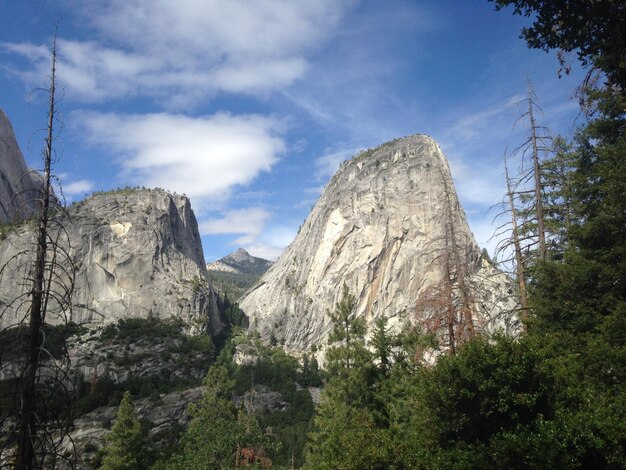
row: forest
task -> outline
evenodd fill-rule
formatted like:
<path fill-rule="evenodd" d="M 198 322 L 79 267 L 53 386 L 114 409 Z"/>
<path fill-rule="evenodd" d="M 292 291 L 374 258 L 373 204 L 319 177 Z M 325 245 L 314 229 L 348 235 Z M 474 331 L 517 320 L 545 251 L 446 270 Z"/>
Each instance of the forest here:
<path fill-rule="evenodd" d="M 228 303 L 230 324 L 221 344 L 184 345 L 185 350 L 206 353 L 212 364 L 204 380 L 201 400 L 190 406 L 191 423 L 174 446 L 156 449 L 147 444 L 147 430 L 134 407 L 132 393 L 116 389 L 99 398 L 104 403 L 119 399 L 119 409 L 96 463 L 102 469 L 228 469 L 241 467 L 364 470 L 509 468 L 514 469 L 626 469 L 626 131 L 626 8 L 621 2 L 609 0 L 570 2 L 566 0 L 490 0 L 501 13 L 521 15 L 533 23 L 520 33 L 530 48 L 558 52 L 560 71 L 568 74 L 568 61 L 577 60 L 586 68 L 587 76 L 576 92 L 584 121 L 571 136 L 551 136 L 534 120 L 535 100 L 529 91 L 527 120 L 530 139 L 520 147 L 528 163 L 525 173 L 506 175 L 508 188 L 501 218 L 509 236 L 501 249 L 512 269 L 520 305 L 521 331 L 518 337 L 455 333 L 451 319 L 446 353 L 433 361 L 424 360 L 423 351 L 441 339 L 418 327 L 394 334 L 383 316 L 369 333 L 361 319 L 352 316 L 355 299 L 345 286 L 334 311 L 330 312 L 333 328 L 323 369 L 310 353 L 299 359 L 287 355 L 278 344 L 264 345 L 256 334 L 248 332 L 237 307 Z M 282 411 L 253 412 L 232 402 L 232 396 L 263 385 L 280 392 L 285 402 Z M 233 353 L 242 343 L 257 359 L 250 363 L 235 363 Z M 130 323 L 106 331 L 110 335 L 133 335 Z M 322 388 L 319 404 L 315 406 L 306 387 Z M 178 334 L 171 324 L 162 335 Z M 81 407 L 95 398 L 84 396 Z M 141 328 L 164 328 L 142 323 Z"/>

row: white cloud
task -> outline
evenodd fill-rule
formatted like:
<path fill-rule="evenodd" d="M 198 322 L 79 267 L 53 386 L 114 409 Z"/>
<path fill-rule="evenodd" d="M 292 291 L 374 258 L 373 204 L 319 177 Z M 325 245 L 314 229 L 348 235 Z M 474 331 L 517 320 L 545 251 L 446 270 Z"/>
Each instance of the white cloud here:
<path fill-rule="evenodd" d="M 235 248 L 243 248 L 253 255 L 267 259 L 274 260 L 280 255 L 295 236 L 296 230 L 292 227 L 279 224 L 267 227 L 268 223 L 272 218 L 273 214 L 263 208 L 254 207 L 224 211 L 221 217 L 207 220 L 200 222 L 200 232 L 204 235 L 231 234 L 238 234 L 242 235 L 228 243 Z"/>
<path fill-rule="evenodd" d="M 238 247 L 242 247 L 255 256 L 271 260 L 275 260 L 283 253 L 285 249 L 293 240 L 297 232 L 296 228 L 289 226 L 279 225 L 270 228 L 257 235 L 247 235 L 238 238 L 229 244 L 233 246 Z"/>
<path fill-rule="evenodd" d="M 269 171 L 278 160 L 278 155 L 285 150 L 284 140 L 279 136 L 281 125 L 277 120 L 256 115 L 235 116 L 225 113 L 219 113 L 211 116 L 193 117 L 167 113 L 138 115 L 123 115 L 111 113 L 77 112 L 72 115 L 72 120 L 93 145 L 102 145 L 119 155 L 125 178 L 134 184 L 163 188 L 192 197 L 195 209 L 201 212 L 208 203 L 227 200 L 233 187 L 250 183 L 261 171 Z"/>
<path fill-rule="evenodd" d="M 319 186 L 303 188 L 303 192 L 306 194 L 311 194 L 319 196 L 323 191 L 325 189 L 325 185 L 319 185 Z"/>
<path fill-rule="evenodd" d="M 71 98 L 89 102 L 132 96 L 149 96 L 159 98 L 169 108 L 193 105 L 219 92 L 256 93 L 283 88 L 304 75 L 308 67 L 307 54 L 326 40 L 353 0 L 318 0 L 314 2 L 296 2 L 281 0 L 181 0 L 174 2 L 167 0 L 114 0 L 106 1 L 84 0 L 76 6 L 86 23 L 94 28 L 99 41 L 58 40 L 58 78 Z M 23 43 L 2 45 L 6 50 L 24 56 L 32 62 L 35 70 L 21 71 L 22 78 L 32 83 L 48 68 L 49 56 L 46 47 Z"/>
<path fill-rule="evenodd" d="M 64 184 L 63 183 L 62 189 L 63 193 L 67 196 L 83 195 L 84 194 L 92 191 L 94 187 L 93 181 L 85 180 L 78 180 Z"/>
<path fill-rule="evenodd" d="M 521 101 L 525 99 L 525 95 L 513 95 L 491 107 L 466 115 L 459 119 L 457 123 L 448 130 L 449 135 L 454 135 L 457 140 L 469 140 L 480 139 L 485 140 L 485 136 L 493 133 L 493 125 L 502 119 L 502 116 L 516 107 Z M 514 121 L 505 121 L 505 126 L 511 128 Z"/>
<path fill-rule="evenodd" d="M 245 234 L 245 238 L 238 239 L 250 242 L 262 231 L 266 223 L 271 217 L 271 213 L 262 208 L 246 208 L 227 211 L 224 213 L 222 218 L 206 220 L 200 223 L 200 231 L 203 235 L 214 234 Z"/>

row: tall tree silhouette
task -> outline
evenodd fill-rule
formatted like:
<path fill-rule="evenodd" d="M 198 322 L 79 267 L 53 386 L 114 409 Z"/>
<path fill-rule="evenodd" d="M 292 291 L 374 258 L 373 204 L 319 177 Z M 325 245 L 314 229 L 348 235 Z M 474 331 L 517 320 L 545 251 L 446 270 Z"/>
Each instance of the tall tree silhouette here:
<path fill-rule="evenodd" d="M 3 341 L 0 357 L 0 379 L 4 381 L 0 423 L 6 433 L 0 440 L 0 467 L 11 466 L 18 469 L 55 468 L 61 460 L 73 467 L 73 445 L 67 432 L 71 423 L 71 392 L 72 382 L 69 372 L 69 360 L 64 338 L 72 328 L 68 326 L 72 316 L 71 296 L 74 283 L 74 268 L 69 252 L 69 237 L 63 225 L 63 208 L 53 194 L 52 183 L 53 142 L 55 138 L 54 127 L 56 116 L 56 33 L 51 52 L 50 85 L 48 91 L 49 106 L 43 160 L 44 166 L 42 183 L 38 196 L 39 208 L 36 218 L 36 230 L 32 230 L 29 222 L 14 228 L 3 243 L 15 253 L 0 269 L 0 279 L 15 286 L 15 297 L 1 308 L 0 319 L 4 329 L 0 331 Z"/>

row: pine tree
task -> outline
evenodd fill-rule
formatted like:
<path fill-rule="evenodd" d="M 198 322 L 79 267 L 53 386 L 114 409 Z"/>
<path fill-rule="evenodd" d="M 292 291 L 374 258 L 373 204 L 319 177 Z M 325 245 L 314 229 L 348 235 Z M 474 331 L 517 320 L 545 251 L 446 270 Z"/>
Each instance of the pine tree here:
<path fill-rule="evenodd" d="M 215 365 L 210 369 L 205 378 L 203 395 L 199 403 L 190 405 L 191 420 L 189 427 L 182 437 L 178 452 L 167 461 L 156 464 L 155 469 L 166 470 L 234 469 L 241 460 L 243 449 L 261 451 L 268 446 L 268 441 L 264 435 L 254 415 L 243 409 L 238 410 L 232 402 L 232 393 L 235 381 L 231 379 L 225 366 Z"/>
<path fill-rule="evenodd" d="M 370 344 L 374 351 L 374 357 L 378 364 L 378 368 L 383 375 L 387 374 L 391 366 L 394 342 L 394 336 L 389 331 L 387 325 L 388 321 L 387 317 L 383 315 L 375 321 Z"/>
<path fill-rule="evenodd" d="M 145 434 L 136 413 L 132 398 L 130 392 L 126 391 L 120 403 L 115 422 L 111 431 L 106 438 L 108 443 L 105 449 L 102 465 L 99 470 L 138 470 L 144 468 L 143 461 L 143 453 L 145 442 Z"/>
<path fill-rule="evenodd" d="M 364 337 L 366 332 L 366 327 L 364 318 L 355 316 L 356 299 L 349 291 L 344 283 L 340 301 L 337 303 L 335 311 L 329 314 L 333 324 L 333 329 L 329 337 L 329 344 L 332 344 L 328 351 L 328 362 L 327 366 L 329 370 L 338 373 L 342 370 L 346 372 L 355 366 L 367 356 Z"/>

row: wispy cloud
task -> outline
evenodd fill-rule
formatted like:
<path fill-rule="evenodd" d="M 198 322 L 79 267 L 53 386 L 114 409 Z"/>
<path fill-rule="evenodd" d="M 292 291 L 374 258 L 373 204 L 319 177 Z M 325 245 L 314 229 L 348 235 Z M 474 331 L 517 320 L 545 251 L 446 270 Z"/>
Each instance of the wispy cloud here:
<path fill-rule="evenodd" d="M 258 235 L 263 229 L 267 221 L 271 218 L 272 214 L 263 208 L 254 208 L 230 210 L 223 213 L 222 217 L 213 219 L 206 220 L 200 224 L 200 232 L 203 234 L 245 234 L 246 237 L 252 237 Z M 252 238 L 247 239 L 252 241 Z"/>
<path fill-rule="evenodd" d="M 124 177 L 128 182 L 153 187 L 160 187 L 193 197 L 194 207 L 201 212 L 212 203 L 227 200 L 233 187 L 248 184 L 261 172 L 270 170 L 285 149 L 285 144 L 280 135 L 281 123 L 273 119 L 255 115 L 235 116 L 225 113 L 199 117 L 192 117 L 166 113 L 139 115 L 126 115 L 111 113 L 77 112 L 70 117 L 78 131 L 82 131 L 92 145 L 102 145 L 117 153 Z"/>
<path fill-rule="evenodd" d="M 242 247 L 255 256 L 271 260 L 276 260 L 283 252 L 288 244 L 291 243 L 297 232 L 297 228 L 281 224 L 270 227 L 257 235 L 245 235 L 231 242 L 231 245 L 235 247 Z"/>
<path fill-rule="evenodd" d="M 65 195 L 74 196 L 79 195 L 83 195 L 90 192 L 94 189 L 94 182 L 87 180 L 78 180 L 67 183 L 62 186 L 62 190 Z"/>
<path fill-rule="evenodd" d="M 241 235 L 228 243 L 234 247 L 242 247 L 255 256 L 267 259 L 274 260 L 280 256 L 286 247 L 293 239 L 296 233 L 296 229 L 281 222 L 270 224 L 275 215 L 261 207 L 251 207 L 224 211 L 220 217 L 206 220 L 200 223 L 200 232 L 204 235 L 211 235 L 232 234 Z"/>
<path fill-rule="evenodd" d="M 313 2 L 286 2 L 279 0 L 256 1 L 238 0 L 155 0 L 148 3 L 142 0 L 113 0 L 106 2 L 84 0 L 76 7 L 105 41 L 83 41 L 58 39 L 58 78 L 64 86 L 69 97 L 86 102 L 95 102 L 130 96 L 148 96 L 159 99 L 168 108 L 191 106 L 219 92 L 256 94 L 285 87 L 304 75 L 309 65 L 306 54 L 321 45 L 353 1 L 321 0 Z M 46 47 L 27 43 L 4 43 L 4 49 L 31 60 L 32 68 L 18 72 L 28 83 L 37 82 L 48 67 L 49 55 Z"/>

